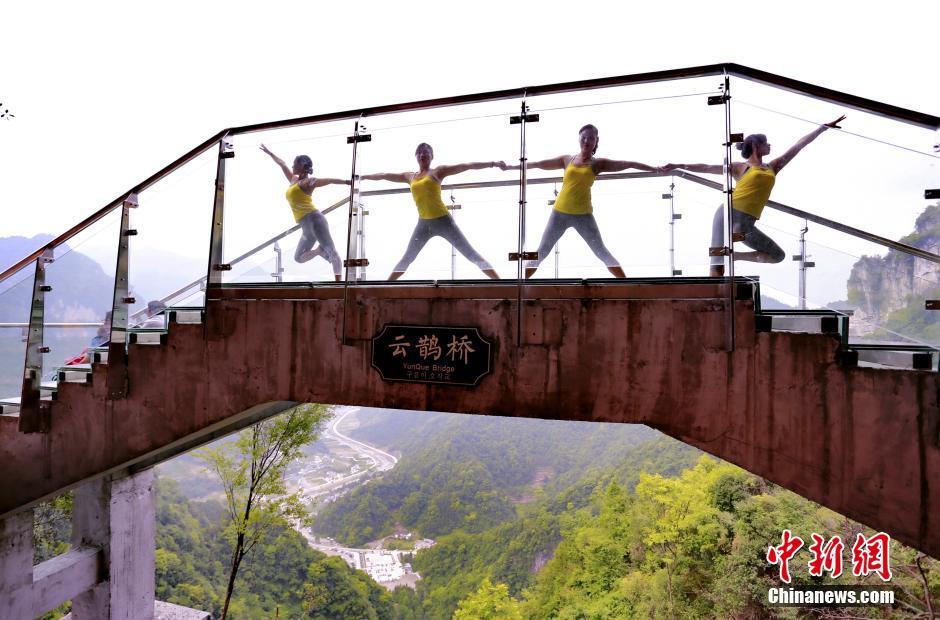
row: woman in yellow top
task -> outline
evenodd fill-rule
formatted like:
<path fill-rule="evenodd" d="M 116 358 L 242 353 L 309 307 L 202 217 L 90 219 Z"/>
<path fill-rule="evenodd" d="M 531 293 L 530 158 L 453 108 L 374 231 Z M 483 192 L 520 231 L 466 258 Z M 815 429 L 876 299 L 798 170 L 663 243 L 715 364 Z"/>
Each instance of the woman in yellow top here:
<path fill-rule="evenodd" d="M 315 188 L 331 184 L 349 184 L 349 180 L 330 178 L 316 178 L 312 176 L 313 172 L 312 159 L 306 155 L 299 155 L 294 159 L 292 168 L 288 168 L 285 162 L 270 151 L 265 145 L 261 144 L 260 149 L 270 156 L 280 168 L 289 182 L 286 197 L 296 222 L 300 225 L 302 234 L 295 251 L 294 260 L 299 263 L 304 263 L 319 255 L 332 264 L 335 280 L 341 281 L 342 263 L 331 236 L 328 223 L 324 215 L 317 210 L 312 201 L 312 193 Z M 319 240 L 320 246 L 314 248 Z"/>
<path fill-rule="evenodd" d="M 656 171 L 653 167 L 638 162 L 606 159 L 594 157 L 599 143 L 598 129 L 591 123 L 579 129 L 580 152 L 572 156 L 565 155 L 545 160 L 527 163 L 527 169 L 534 168 L 547 170 L 564 169 L 563 183 L 554 203 L 553 208 L 538 248 L 538 259 L 526 265 L 526 278 L 532 277 L 540 264 L 547 256 L 566 230 L 572 227 L 584 239 L 588 246 L 616 278 L 626 277 L 621 265 L 605 246 L 593 213 L 591 198 L 591 188 L 597 175 L 607 172 L 616 172 L 631 168 L 646 171 Z M 511 168 L 518 169 L 519 165 Z"/>
<path fill-rule="evenodd" d="M 838 123 L 845 119 L 844 115 L 831 122 L 822 125 L 802 138 L 780 156 L 768 163 L 763 163 L 763 157 L 770 153 L 771 147 L 764 134 L 752 134 L 747 136 L 743 142 L 736 145 L 746 161 L 732 164 L 731 174 L 737 183 L 732 193 L 732 229 L 734 233 L 744 233 L 743 243 L 754 251 L 748 252 L 734 252 L 734 260 L 764 263 L 780 263 L 786 255 L 783 249 L 767 235 L 756 228 L 756 222 L 760 217 L 774 187 L 776 176 L 799 152 L 829 128 L 839 128 Z M 725 247 L 724 205 L 716 210 L 713 220 L 712 247 Z M 703 173 L 723 174 L 723 166 L 702 164 L 675 164 L 669 163 L 661 169 L 666 172 L 677 169 Z M 724 276 L 724 259 L 720 256 L 711 257 L 710 276 Z"/>
<path fill-rule="evenodd" d="M 441 183 L 445 177 L 471 170 L 497 167 L 503 170 L 507 169 L 505 162 L 500 161 L 467 163 L 451 165 L 443 165 L 432 168 L 433 150 L 429 144 L 422 143 L 417 146 L 415 155 L 419 168 L 417 172 L 365 174 L 359 177 L 364 180 L 383 180 L 409 184 L 418 212 L 419 218 L 404 255 L 390 274 L 389 280 L 398 280 L 432 237 L 439 236 L 451 243 L 460 253 L 492 279 L 500 278 L 490 263 L 483 258 L 469 243 L 445 206 L 441 197 Z"/>

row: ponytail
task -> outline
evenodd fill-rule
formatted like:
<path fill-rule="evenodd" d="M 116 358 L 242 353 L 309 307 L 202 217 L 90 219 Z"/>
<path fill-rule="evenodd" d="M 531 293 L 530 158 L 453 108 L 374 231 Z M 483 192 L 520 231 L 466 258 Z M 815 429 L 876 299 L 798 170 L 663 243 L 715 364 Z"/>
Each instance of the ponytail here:
<path fill-rule="evenodd" d="M 745 138 L 743 142 L 737 144 L 736 147 L 741 152 L 743 159 L 748 159 L 753 153 L 756 146 L 767 141 L 765 134 L 750 134 Z"/>
<path fill-rule="evenodd" d="M 295 158 L 295 162 L 300 163 L 303 167 L 305 173 L 309 175 L 313 175 L 313 168 L 312 161 L 310 157 L 306 155 L 299 155 Z"/>

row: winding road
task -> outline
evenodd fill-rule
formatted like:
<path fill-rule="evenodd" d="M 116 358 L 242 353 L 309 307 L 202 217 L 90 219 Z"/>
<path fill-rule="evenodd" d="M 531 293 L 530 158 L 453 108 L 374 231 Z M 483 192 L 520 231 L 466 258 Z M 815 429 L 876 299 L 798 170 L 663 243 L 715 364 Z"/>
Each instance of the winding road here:
<path fill-rule="evenodd" d="M 305 497 L 312 498 L 330 493 L 358 479 L 371 474 L 387 471 L 393 468 L 398 460 L 395 456 L 375 447 L 351 438 L 339 431 L 339 426 L 347 416 L 359 410 L 357 407 L 344 407 L 342 411 L 333 419 L 324 432 L 321 439 L 330 439 L 353 450 L 358 458 L 371 460 L 372 465 L 367 468 L 319 485 L 309 487 L 304 485 L 304 477 L 308 471 L 302 470 L 299 474 L 296 483 L 301 489 Z"/>

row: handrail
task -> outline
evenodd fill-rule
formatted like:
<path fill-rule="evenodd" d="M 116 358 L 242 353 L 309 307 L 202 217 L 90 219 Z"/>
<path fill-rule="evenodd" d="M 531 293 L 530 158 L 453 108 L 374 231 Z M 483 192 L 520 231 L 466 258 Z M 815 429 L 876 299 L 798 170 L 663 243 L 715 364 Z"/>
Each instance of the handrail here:
<path fill-rule="evenodd" d="M 91 323 L 67 322 L 48 322 L 43 324 L 44 327 L 53 328 L 96 328 L 101 326 L 101 322 Z M 30 323 L 3 322 L 5 323 L 0 323 L 0 329 L 9 328 L 28 328 Z"/>
<path fill-rule="evenodd" d="M 234 127 L 230 130 L 233 135 L 336 120 L 344 120 L 370 116 L 472 103 L 566 92 L 722 75 L 726 74 L 784 89 L 929 129 L 940 129 L 940 117 L 903 108 L 770 73 L 734 63 L 723 63 L 670 70 L 659 71 L 507 89 L 476 94 L 431 99 L 358 109 Z"/>
<path fill-rule="evenodd" d="M 240 126 L 222 130 L 129 190 L 121 193 L 116 199 L 0 273 L 0 282 L 19 271 L 41 255 L 44 251 L 58 246 L 104 217 L 130 194 L 143 191 L 210 148 L 227 134 L 233 135 L 330 121 L 365 117 L 377 115 L 528 96 L 567 92 L 727 74 L 835 103 L 913 125 L 935 130 L 940 129 L 940 117 L 911 110 L 800 81 L 734 63 L 721 63 L 685 68 L 648 72 L 508 89 L 364 108 Z"/>

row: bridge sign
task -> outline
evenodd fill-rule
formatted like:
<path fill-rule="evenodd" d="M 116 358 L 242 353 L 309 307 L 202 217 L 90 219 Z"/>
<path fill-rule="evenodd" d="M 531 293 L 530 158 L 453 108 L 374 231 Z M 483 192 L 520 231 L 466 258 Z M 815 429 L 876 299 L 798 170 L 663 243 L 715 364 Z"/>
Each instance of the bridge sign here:
<path fill-rule="evenodd" d="M 475 386 L 480 379 L 491 371 L 492 348 L 490 342 L 483 338 L 477 328 L 440 326 L 385 325 L 382 331 L 372 339 L 372 365 L 386 381 L 395 381 Z"/>

